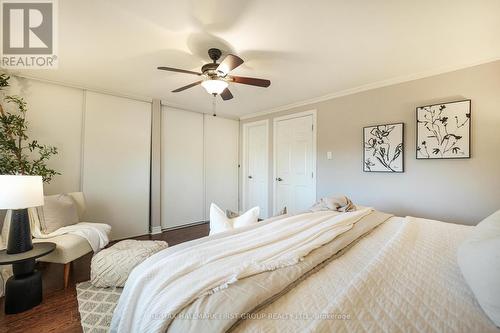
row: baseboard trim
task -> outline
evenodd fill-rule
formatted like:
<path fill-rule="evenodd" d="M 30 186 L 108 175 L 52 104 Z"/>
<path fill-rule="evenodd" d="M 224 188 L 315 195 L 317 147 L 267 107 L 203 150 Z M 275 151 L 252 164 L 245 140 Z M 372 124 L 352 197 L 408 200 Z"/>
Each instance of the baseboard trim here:
<path fill-rule="evenodd" d="M 150 233 L 151 235 L 160 234 L 162 233 L 162 229 L 161 226 L 154 226 L 153 228 L 152 226 Z"/>
<path fill-rule="evenodd" d="M 196 222 L 182 225 L 173 227 L 167 228 L 162 229 L 162 231 L 168 231 L 180 229 L 189 227 L 198 225 L 205 224 L 209 223 L 209 221 L 198 221 L 200 222 Z"/>

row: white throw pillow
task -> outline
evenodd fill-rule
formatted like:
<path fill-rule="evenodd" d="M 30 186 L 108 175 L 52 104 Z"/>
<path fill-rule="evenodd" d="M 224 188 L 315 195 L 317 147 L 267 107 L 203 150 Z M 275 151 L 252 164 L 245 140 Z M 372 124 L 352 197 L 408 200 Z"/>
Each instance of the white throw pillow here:
<path fill-rule="evenodd" d="M 459 247 L 457 253 L 458 264 L 466 281 L 470 287 L 483 310 L 495 324 L 496 326 L 500 327 L 500 210 L 481 221 L 469 236 Z"/>
<path fill-rule="evenodd" d="M 260 211 L 259 207 L 255 207 L 249 210 L 243 214 L 237 217 L 233 218 L 228 218 L 223 210 L 213 203 L 212 203 L 210 207 L 210 235 L 237 228 L 256 223 L 258 222 L 258 218 Z"/>
<path fill-rule="evenodd" d="M 41 232 L 47 234 L 53 232 L 62 227 L 75 224 L 79 222 L 78 209 L 72 197 L 66 194 L 57 194 L 59 195 L 44 196 L 44 206 L 38 208 L 38 212 Z"/>

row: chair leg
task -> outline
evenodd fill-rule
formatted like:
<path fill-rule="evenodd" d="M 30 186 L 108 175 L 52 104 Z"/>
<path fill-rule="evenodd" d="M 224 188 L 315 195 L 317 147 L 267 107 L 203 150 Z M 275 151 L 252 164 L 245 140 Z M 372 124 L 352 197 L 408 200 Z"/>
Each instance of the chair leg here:
<path fill-rule="evenodd" d="M 70 271 L 71 263 L 67 263 L 65 264 L 64 265 L 64 288 L 66 289 L 68 287 Z"/>

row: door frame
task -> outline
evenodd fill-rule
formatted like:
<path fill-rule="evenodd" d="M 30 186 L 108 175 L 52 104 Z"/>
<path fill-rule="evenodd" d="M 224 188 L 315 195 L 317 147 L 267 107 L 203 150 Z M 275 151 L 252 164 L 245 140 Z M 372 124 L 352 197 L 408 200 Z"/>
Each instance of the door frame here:
<path fill-rule="evenodd" d="M 242 170 L 241 177 L 242 193 L 240 210 L 245 211 L 250 208 L 246 206 L 246 200 L 247 196 L 246 192 L 247 188 L 246 183 L 248 169 L 247 171 L 247 158 L 248 150 L 247 146 L 248 142 L 248 131 L 249 127 L 265 125 L 265 153 L 266 159 L 265 163 L 266 177 L 266 186 L 267 184 L 266 192 L 267 210 L 267 214 L 270 215 L 272 211 L 269 206 L 269 119 L 264 120 L 256 121 L 245 123 L 242 126 Z"/>
<path fill-rule="evenodd" d="M 273 121 L 273 175 L 272 179 L 273 185 L 273 191 L 272 210 L 273 214 L 277 213 L 276 207 L 277 203 L 277 187 L 276 176 L 277 178 L 276 159 L 277 156 L 276 151 L 277 138 L 276 133 L 277 123 L 280 121 L 303 117 L 306 116 L 312 116 L 313 127 L 312 130 L 313 140 L 312 144 L 313 174 L 313 187 L 314 199 L 317 200 L 317 180 L 316 182 L 317 176 L 317 110 L 315 109 L 299 112 L 274 118 Z"/>

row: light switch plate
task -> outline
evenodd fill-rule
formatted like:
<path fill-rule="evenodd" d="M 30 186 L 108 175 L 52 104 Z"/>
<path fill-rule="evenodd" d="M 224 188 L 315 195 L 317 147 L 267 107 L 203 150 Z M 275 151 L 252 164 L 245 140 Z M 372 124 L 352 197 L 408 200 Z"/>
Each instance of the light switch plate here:
<path fill-rule="evenodd" d="M 333 156 L 331 151 L 328 151 L 327 154 L 327 158 L 328 160 L 332 160 Z"/>

